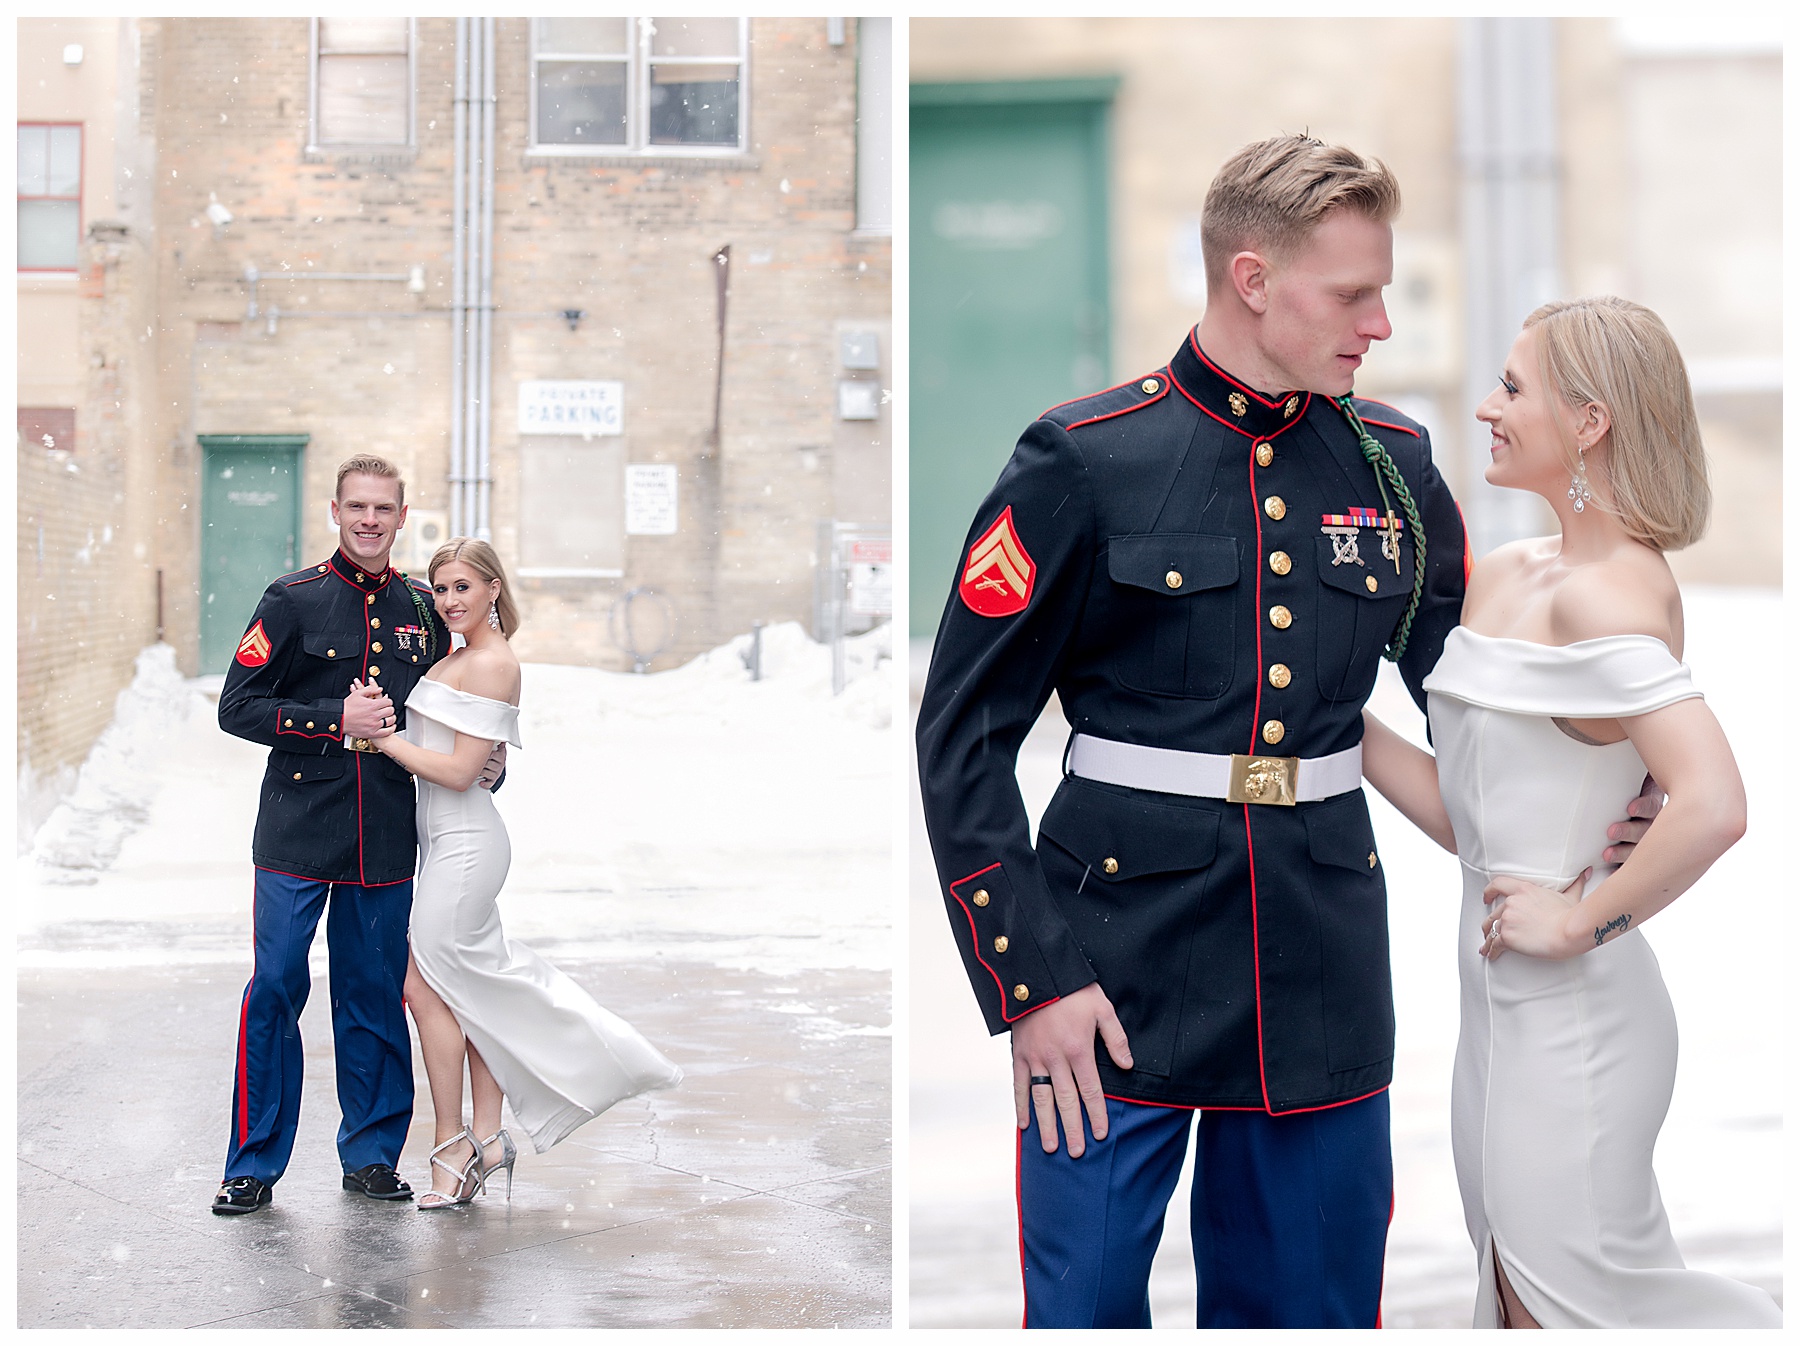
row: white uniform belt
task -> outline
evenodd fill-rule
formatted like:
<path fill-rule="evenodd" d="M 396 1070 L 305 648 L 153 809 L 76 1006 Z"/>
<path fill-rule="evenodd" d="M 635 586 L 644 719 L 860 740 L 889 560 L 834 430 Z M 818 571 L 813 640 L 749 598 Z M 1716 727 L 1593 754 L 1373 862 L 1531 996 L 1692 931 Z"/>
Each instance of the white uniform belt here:
<path fill-rule="evenodd" d="M 1311 758 L 1244 757 L 1184 751 L 1125 743 L 1077 733 L 1070 749 L 1068 768 L 1072 774 L 1090 780 L 1144 790 L 1243 802 L 1286 803 L 1318 801 L 1359 788 L 1362 782 L 1361 745 L 1323 757 Z M 1247 797 L 1241 784 L 1246 768 L 1253 774 L 1264 765 L 1285 776 L 1290 790 L 1284 792 L 1272 786 L 1263 798 L 1253 783 Z"/>

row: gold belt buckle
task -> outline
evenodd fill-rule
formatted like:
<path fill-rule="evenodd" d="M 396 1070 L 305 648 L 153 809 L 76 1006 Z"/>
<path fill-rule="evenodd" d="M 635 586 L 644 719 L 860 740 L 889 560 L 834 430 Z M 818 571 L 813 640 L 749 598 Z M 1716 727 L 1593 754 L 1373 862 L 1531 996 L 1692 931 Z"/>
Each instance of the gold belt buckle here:
<path fill-rule="evenodd" d="M 1235 755 L 1231 756 L 1226 800 L 1233 803 L 1294 806 L 1296 799 L 1299 758 Z"/>
<path fill-rule="evenodd" d="M 380 751 L 369 739 L 357 737 L 347 737 L 342 741 L 345 748 L 350 751 L 368 753 L 379 753 Z"/>

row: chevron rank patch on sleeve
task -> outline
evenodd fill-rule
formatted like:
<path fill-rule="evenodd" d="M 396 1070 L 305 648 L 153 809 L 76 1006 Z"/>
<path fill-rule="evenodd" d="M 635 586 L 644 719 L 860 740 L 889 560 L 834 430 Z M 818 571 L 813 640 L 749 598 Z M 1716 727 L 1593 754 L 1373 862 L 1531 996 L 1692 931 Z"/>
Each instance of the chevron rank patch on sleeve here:
<path fill-rule="evenodd" d="M 264 631 L 262 623 L 259 619 L 242 639 L 237 649 L 236 658 L 239 663 L 247 667 L 259 667 L 267 662 L 271 648 L 271 643 Z"/>
<path fill-rule="evenodd" d="M 978 615 L 997 618 L 1015 614 L 1026 609 L 1032 593 L 1036 568 L 1019 539 L 1013 523 L 1011 506 L 999 518 L 971 547 L 959 585 L 959 593 L 966 606 Z"/>

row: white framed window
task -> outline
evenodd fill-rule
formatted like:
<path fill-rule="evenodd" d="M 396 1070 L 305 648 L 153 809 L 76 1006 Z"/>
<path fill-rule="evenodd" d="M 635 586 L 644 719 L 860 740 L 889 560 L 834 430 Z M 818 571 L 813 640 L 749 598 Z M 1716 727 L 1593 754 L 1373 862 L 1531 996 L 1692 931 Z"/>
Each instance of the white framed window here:
<path fill-rule="evenodd" d="M 77 271 L 82 227 L 82 185 L 83 129 L 79 123 L 20 123 L 17 127 L 18 232 L 18 270 L 23 271 Z"/>
<path fill-rule="evenodd" d="M 394 149 L 411 147 L 415 144 L 416 21 L 406 18 L 368 17 L 312 20 L 310 147 L 318 149 Z"/>
<path fill-rule="evenodd" d="M 743 154 L 748 146 L 746 123 L 749 25 L 747 18 L 538 18 L 532 20 L 531 153 L 549 155 L 719 156 Z"/>

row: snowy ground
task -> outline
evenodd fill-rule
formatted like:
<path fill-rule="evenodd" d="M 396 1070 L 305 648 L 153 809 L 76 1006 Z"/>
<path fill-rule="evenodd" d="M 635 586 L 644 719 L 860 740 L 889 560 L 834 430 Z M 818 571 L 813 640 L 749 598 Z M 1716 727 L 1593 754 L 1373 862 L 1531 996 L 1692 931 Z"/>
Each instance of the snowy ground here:
<path fill-rule="evenodd" d="M 1785 752 L 1788 708 L 1741 656 L 1747 633 L 1767 631 L 1782 602 L 1775 591 L 1693 588 L 1686 592 L 1689 664 L 1737 752 L 1750 797 L 1750 832 L 1696 887 L 1646 928 L 1675 1003 L 1682 1033 L 1680 1072 L 1655 1162 L 1665 1204 L 1689 1264 L 1754 1282 L 1780 1298 L 1784 1155 L 1782 1130 L 1787 1052 L 1784 931 L 1793 795 Z M 909 865 L 910 967 L 910 1322 L 915 1326 L 1013 1326 L 1020 1316 L 1010 1072 L 1005 1038 L 988 1039 L 949 936 L 918 810 L 915 773 Z M 1370 804 L 1389 880 L 1399 1055 L 1392 1093 L 1396 1196 L 1384 1290 L 1384 1323 L 1390 1327 L 1463 1327 L 1470 1322 L 1475 1272 L 1455 1183 L 1448 1134 L 1450 1066 L 1457 1033 L 1457 979 L 1453 956 L 1460 883 L 1457 865 L 1370 791 Z M 1157 1326 L 1192 1325 L 1194 1284 L 1184 1219 L 1171 1215 L 1152 1276 L 1152 1309 Z M 1034 823 L 1056 785 L 1066 728 L 1053 708 L 1027 742 L 1020 764 L 1021 786 Z M 1391 669 L 1385 667 L 1373 704 L 1386 721 L 1423 742 L 1423 721 Z M 1186 1211 L 1187 1172 L 1171 1212 Z M 915 690 L 926 652 L 914 647 Z"/>
<path fill-rule="evenodd" d="M 314 993 L 300 1019 L 307 1051 L 306 1094 L 294 1157 L 270 1211 L 226 1222 L 207 1213 L 223 1156 L 237 1000 L 249 972 L 252 820 L 266 751 L 216 728 L 216 680 L 182 680 L 166 647 L 150 649 L 74 790 L 17 862 L 19 1062 L 18 1239 L 20 1322 L 26 1326 L 885 1326 L 891 1312 L 891 878 L 896 791 L 887 630 L 852 641 L 847 689 L 831 696 L 829 652 L 791 625 L 764 630 L 763 682 L 750 683 L 737 641 L 672 672 L 642 677 L 560 666 L 525 666 L 521 739 L 497 802 L 511 835 L 514 861 L 500 907 L 509 935 L 530 942 L 684 1065 L 682 1087 L 625 1102 L 545 1155 L 520 1158 L 517 1195 L 426 1219 L 338 1190 L 325 939 L 313 946 Z M 417 1059 L 418 1099 L 400 1171 L 419 1185 L 433 1121 Z"/>
<path fill-rule="evenodd" d="M 551 938 L 575 957 L 629 957 L 650 942 L 684 958 L 786 976 L 811 967 L 890 968 L 891 670 L 886 627 L 850 642 L 850 681 L 839 697 L 830 696 L 830 653 L 790 623 L 764 630 L 763 681 L 750 682 L 736 641 L 671 672 L 643 677 L 561 665 L 526 665 L 521 702 L 521 749 L 513 750 L 498 801 L 512 840 L 513 866 L 501 907 L 508 934 L 529 941 Z M 17 867 L 21 967 L 242 957 L 250 887 L 250 840 L 266 749 L 221 733 L 215 724 L 217 679 L 186 681 L 175 672 L 172 651 L 159 646 L 141 654 L 137 676 L 69 798 L 50 816 Z M 148 942 L 72 941 L 73 927 L 110 922 L 153 923 L 160 937 Z"/>

